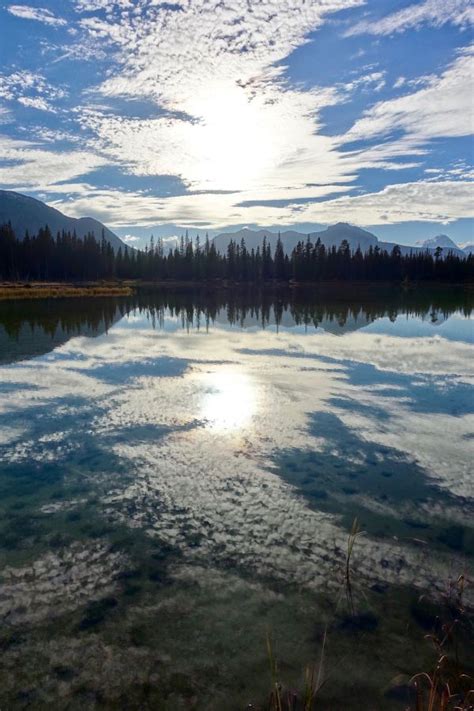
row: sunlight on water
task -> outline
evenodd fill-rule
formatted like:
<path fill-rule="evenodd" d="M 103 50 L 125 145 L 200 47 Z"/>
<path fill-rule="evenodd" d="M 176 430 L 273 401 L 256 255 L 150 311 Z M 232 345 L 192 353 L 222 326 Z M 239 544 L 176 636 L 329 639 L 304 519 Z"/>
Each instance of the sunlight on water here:
<path fill-rule="evenodd" d="M 204 376 L 206 388 L 203 400 L 200 416 L 206 423 L 207 427 L 216 432 L 224 432 L 240 430 L 249 425 L 257 410 L 256 384 L 250 376 L 235 369 L 215 372 Z"/>

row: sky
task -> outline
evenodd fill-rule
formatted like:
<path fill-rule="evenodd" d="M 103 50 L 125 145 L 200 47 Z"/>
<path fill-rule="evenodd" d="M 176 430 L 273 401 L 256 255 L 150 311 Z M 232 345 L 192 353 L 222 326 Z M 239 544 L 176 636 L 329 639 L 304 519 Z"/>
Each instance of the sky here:
<path fill-rule="evenodd" d="M 191 235 L 232 231 L 244 226 L 308 232 L 341 221 L 358 224 L 383 238 L 411 244 L 443 232 L 460 244 L 473 242 L 473 34 L 474 7 L 470 0 L 181 0 L 174 2 L 153 0 L 32 0 L 0 5 L 0 187 L 32 195 L 74 217 L 91 216 L 101 220 L 128 242 L 142 247 L 151 234 L 169 239 L 187 229 Z"/>

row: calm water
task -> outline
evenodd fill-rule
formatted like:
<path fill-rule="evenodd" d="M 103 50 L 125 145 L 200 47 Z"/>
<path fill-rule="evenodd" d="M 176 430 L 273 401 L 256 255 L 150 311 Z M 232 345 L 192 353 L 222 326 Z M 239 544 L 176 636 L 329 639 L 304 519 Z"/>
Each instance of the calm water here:
<path fill-rule="evenodd" d="M 128 299 L 0 302 L 0 708 L 219 710 L 262 708 L 271 684 L 266 642 L 269 634 L 283 684 L 300 687 L 305 666 L 320 662 L 324 637 L 324 684 L 319 709 L 404 709 L 409 701 L 404 680 L 434 662 L 431 646 L 424 638 L 452 581 L 468 570 L 473 556 L 474 350 L 473 296 L 453 292 L 363 293 L 336 298 L 333 294 L 219 294 L 150 292 Z M 351 564 L 352 604 L 343 585 L 348 537 L 355 517 L 363 533 L 357 537 Z M 461 633 L 460 655 L 467 654 L 468 635 Z"/>

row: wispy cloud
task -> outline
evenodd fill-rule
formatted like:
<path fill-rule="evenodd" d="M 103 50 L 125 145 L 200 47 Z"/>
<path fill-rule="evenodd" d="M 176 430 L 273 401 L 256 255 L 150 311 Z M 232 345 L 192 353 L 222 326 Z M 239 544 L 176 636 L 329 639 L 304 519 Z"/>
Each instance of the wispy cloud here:
<path fill-rule="evenodd" d="M 356 24 L 347 31 L 347 36 L 366 33 L 378 35 L 387 35 L 397 32 L 401 32 L 413 28 L 417 28 L 424 24 L 428 24 L 437 27 L 450 23 L 464 28 L 474 23 L 474 11 L 471 0 L 427 0 L 419 2 L 392 13 L 379 20 L 366 19 Z"/>
<path fill-rule="evenodd" d="M 376 92 L 380 91 L 386 85 L 385 75 L 386 73 L 382 71 L 373 71 L 366 74 L 362 74 L 348 83 L 341 85 L 341 89 L 350 92 L 360 88 L 367 91 L 372 90 Z"/>
<path fill-rule="evenodd" d="M 95 154 L 85 151 L 70 151 L 66 150 L 58 151 L 47 150 L 29 141 L 16 140 L 0 135 L 0 154 L 4 161 L 0 166 L 0 182 L 5 187 L 27 190 L 55 190 L 54 186 L 67 181 L 71 181 L 96 169 L 105 163 L 104 159 Z"/>
<path fill-rule="evenodd" d="M 119 64 L 95 92 L 110 97 L 138 97 L 150 99 L 169 112 L 165 117 L 141 119 L 94 112 L 83 113 L 82 121 L 98 135 L 101 149 L 136 175 L 177 174 L 190 190 L 250 190 L 271 191 L 274 198 L 278 198 L 278 189 L 298 189 L 315 180 L 315 164 L 329 185 L 346 179 L 345 172 L 340 170 L 331 140 L 317 134 L 319 113 L 325 107 L 343 100 L 348 90 L 323 89 L 306 91 L 291 89 L 283 79 L 283 67 L 275 67 L 275 63 L 306 42 L 308 33 L 320 26 L 328 14 L 360 5 L 362 0 L 335 0 L 320 2 L 273 0 L 257 7 L 199 1 L 177 6 L 141 1 L 133 11 L 125 4 L 112 4 L 104 16 L 83 17 L 81 27 L 89 36 L 118 50 Z M 99 7 L 97 3 L 81 2 L 78 9 L 90 11 Z"/>
<path fill-rule="evenodd" d="M 18 102 L 27 107 L 34 108 L 39 110 L 48 111 L 54 111 L 53 107 L 42 97 L 18 97 Z"/>
<path fill-rule="evenodd" d="M 463 183 L 469 174 L 423 173 L 432 167 L 437 138 L 452 139 L 468 135 L 473 130 L 469 88 L 472 75 L 472 49 L 466 48 L 446 59 L 444 69 L 423 65 L 418 76 L 405 66 L 395 73 L 385 58 L 376 59 L 364 40 L 337 38 L 341 44 L 364 43 L 364 50 L 350 52 L 351 61 L 327 87 L 325 71 L 312 72 L 308 83 L 292 80 L 291 66 L 295 51 L 312 42 L 315 49 L 323 30 L 340 31 L 340 24 L 328 22 L 337 12 L 365 7 L 364 0 L 268 0 L 264 3 L 236 3 L 217 0 L 194 0 L 177 4 L 146 0 L 71 0 L 72 18 L 57 44 L 46 40 L 37 51 L 45 66 L 41 75 L 16 68 L 0 75 L 0 97 L 12 115 L 16 104 L 45 112 L 43 125 L 17 125 L 11 139 L 0 139 L 8 161 L 0 166 L 0 181 L 11 187 L 47 190 L 58 207 L 78 216 L 90 213 L 133 234 L 133 225 L 150 226 L 167 222 L 188 226 L 199 224 L 215 228 L 238 224 L 291 224 L 342 219 L 363 224 L 432 219 L 450 220 L 467 213 Z M 350 33 L 371 32 L 383 35 L 427 23 L 437 26 L 449 21 L 462 28 L 472 12 L 465 0 L 425 0 L 371 23 L 366 14 Z M 57 25 L 67 22 L 46 9 L 10 4 L 9 14 Z M 91 61 L 91 71 L 74 86 L 75 61 Z M 108 187 L 92 172 L 107 165 L 114 178 Z M 382 182 L 368 187 L 364 177 L 370 169 L 378 169 Z M 50 83 L 62 75 L 70 82 L 69 97 L 64 88 Z M 356 59 L 366 53 L 369 64 L 360 67 Z M 174 184 L 170 192 L 161 189 L 160 180 Z M 30 112 L 26 118 L 39 122 L 42 114 Z M 428 188 L 431 184 L 437 203 L 431 202 Z M 387 170 L 398 175 L 394 186 Z M 412 170 L 408 178 L 399 172 Z"/>
<path fill-rule="evenodd" d="M 417 91 L 405 95 L 398 98 L 380 102 L 366 110 L 365 115 L 355 123 L 351 130 L 343 137 L 346 142 L 384 136 L 400 132 L 411 138 L 421 141 L 441 137 L 453 137 L 466 136 L 472 134 L 472 104 L 470 88 L 473 72 L 473 45 L 462 50 L 459 57 L 438 76 L 434 75 L 426 79 L 427 85 Z"/>
<path fill-rule="evenodd" d="M 473 184 L 468 181 L 443 180 L 438 182 L 422 181 L 390 185 L 378 192 L 355 196 L 347 196 L 309 206 L 302 214 L 303 221 L 333 222 L 339 220 L 350 220 L 362 225 L 393 224 L 414 221 L 449 223 L 461 218 L 469 218 L 474 216 L 473 199 Z"/>
<path fill-rule="evenodd" d="M 300 205 L 287 204 L 281 207 L 259 204 L 244 208 L 238 205 L 238 197 L 231 194 L 207 195 L 184 195 L 163 199 L 137 192 L 125 192 L 109 189 L 98 189 L 86 184 L 59 185 L 54 189 L 58 196 L 51 204 L 70 215 L 78 217 L 87 214 L 109 222 L 112 226 L 130 228 L 133 224 L 151 228 L 156 224 L 174 223 L 190 228 L 200 224 L 202 232 L 231 225 L 242 225 L 247 221 L 252 224 L 280 224 L 283 228 L 299 223 L 332 223 L 340 220 L 354 222 L 361 225 L 394 224 L 414 221 L 449 223 L 461 218 L 473 217 L 472 183 L 467 180 L 454 180 L 452 175 L 434 182 L 428 179 L 415 182 L 390 185 L 380 191 L 311 202 Z M 62 191 L 67 198 L 60 197 Z"/>
<path fill-rule="evenodd" d="M 27 71 L 17 71 L 10 73 L 0 73 L 0 98 L 9 101 L 16 100 L 23 105 L 47 111 L 53 111 L 51 101 L 64 98 L 66 93 L 63 87 L 54 86 L 47 81 L 43 75 Z"/>
<path fill-rule="evenodd" d="M 7 107 L 0 106 L 0 124 L 5 123 L 11 121 L 13 117 L 11 113 Z"/>
<path fill-rule="evenodd" d="M 11 14 L 17 17 L 24 19 L 37 21 L 52 26 L 64 26 L 68 23 L 62 18 L 60 18 L 55 15 L 49 10 L 45 8 L 37 8 L 26 5 L 9 5 L 6 9 Z"/>

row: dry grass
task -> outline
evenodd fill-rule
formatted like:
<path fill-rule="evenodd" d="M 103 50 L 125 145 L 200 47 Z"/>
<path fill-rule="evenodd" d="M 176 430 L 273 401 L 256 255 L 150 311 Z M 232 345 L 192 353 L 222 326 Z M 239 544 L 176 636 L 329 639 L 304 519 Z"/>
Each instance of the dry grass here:
<path fill-rule="evenodd" d="M 446 614 L 446 619 L 440 622 L 439 630 L 426 636 L 427 641 L 431 643 L 435 651 L 435 659 L 434 668 L 429 672 L 423 671 L 414 675 L 410 682 L 414 688 L 416 697 L 415 706 L 409 711 L 474 711 L 474 679 L 464 671 L 459 661 L 457 650 L 457 632 L 460 627 L 471 627 L 472 621 L 464 605 L 464 594 L 466 583 L 466 575 L 460 575 L 454 582 L 450 582 L 444 598 Z"/>
<path fill-rule="evenodd" d="M 71 284 L 51 283 L 0 283 L 0 300 L 27 299 L 88 297 L 121 296 L 128 296 L 133 293 L 133 289 L 128 285 L 112 283 Z"/>
<path fill-rule="evenodd" d="M 273 648 L 270 633 L 267 633 L 267 651 L 269 660 L 271 677 L 272 688 L 267 705 L 262 708 L 262 711 L 314 711 L 317 698 L 319 693 L 325 682 L 324 677 L 324 664 L 327 630 L 325 630 L 321 650 L 320 658 L 318 662 L 311 666 L 306 667 L 304 675 L 304 686 L 301 692 L 285 689 L 279 679 L 277 662 L 273 653 Z"/>
<path fill-rule="evenodd" d="M 466 575 L 460 575 L 457 580 L 449 582 L 440 611 L 440 617 L 435 631 L 425 637 L 434 648 L 435 653 L 432 671 L 424 670 L 414 674 L 408 683 L 413 691 L 413 701 L 404 711 L 474 711 L 474 679 L 467 674 L 458 656 L 459 637 L 464 633 L 472 637 L 473 622 L 464 604 L 464 593 L 466 585 Z M 320 692 L 328 679 L 325 667 L 325 652 L 328 628 L 326 624 L 323 637 L 319 662 L 305 669 L 303 689 L 297 691 L 286 689 L 281 681 L 270 635 L 267 632 L 267 647 L 271 676 L 271 690 L 267 703 L 260 707 L 248 706 L 259 711 L 317 711 L 327 707 L 322 704 Z M 348 537 L 347 550 L 343 568 L 340 592 L 336 599 L 334 613 L 335 617 L 342 602 L 345 598 L 348 613 L 353 619 L 356 615 L 352 562 L 355 545 L 359 535 L 363 535 L 355 518 Z"/>

